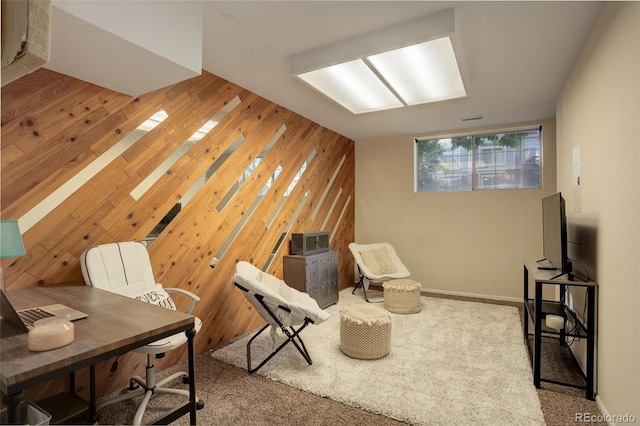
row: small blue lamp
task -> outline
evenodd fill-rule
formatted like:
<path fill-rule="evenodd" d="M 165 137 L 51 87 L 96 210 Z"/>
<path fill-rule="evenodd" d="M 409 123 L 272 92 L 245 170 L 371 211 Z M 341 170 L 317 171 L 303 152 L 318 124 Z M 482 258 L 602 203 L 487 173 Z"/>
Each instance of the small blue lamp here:
<path fill-rule="evenodd" d="M 0 220 L 0 259 L 16 257 L 27 255 L 23 242 L 19 228 L 18 221 L 14 220 Z M 4 292 L 5 286 L 3 272 L 0 266 L 0 287 Z"/>
<path fill-rule="evenodd" d="M 19 228 L 18 221 L 14 220 L 0 220 L 0 259 L 23 256 L 27 254 L 24 246 Z"/>

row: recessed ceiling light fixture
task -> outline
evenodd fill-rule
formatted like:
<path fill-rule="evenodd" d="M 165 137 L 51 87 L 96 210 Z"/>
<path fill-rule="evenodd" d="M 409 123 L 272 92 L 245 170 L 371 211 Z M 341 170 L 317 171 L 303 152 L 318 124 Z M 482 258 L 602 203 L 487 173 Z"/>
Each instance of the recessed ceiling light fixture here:
<path fill-rule="evenodd" d="M 435 15 L 387 28 L 293 56 L 290 60 L 290 73 L 353 113 L 358 114 L 457 98 L 465 97 L 466 93 L 449 35 L 455 31 L 454 8 Z"/>

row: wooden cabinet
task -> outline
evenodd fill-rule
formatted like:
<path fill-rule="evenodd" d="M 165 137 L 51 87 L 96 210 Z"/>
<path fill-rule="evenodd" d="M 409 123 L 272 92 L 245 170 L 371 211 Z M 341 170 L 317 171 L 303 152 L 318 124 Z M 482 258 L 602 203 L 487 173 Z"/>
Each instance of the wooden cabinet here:
<path fill-rule="evenodd" d="M 304 291 L 317 301 L 320 307 L 324 308 L 338 301 L 338 251 L 326 251 L 326 252 L 310 255 L 288 255 L 283 257 L 283 277 L 285 282 L 290 286 L 300 291 Z"/>

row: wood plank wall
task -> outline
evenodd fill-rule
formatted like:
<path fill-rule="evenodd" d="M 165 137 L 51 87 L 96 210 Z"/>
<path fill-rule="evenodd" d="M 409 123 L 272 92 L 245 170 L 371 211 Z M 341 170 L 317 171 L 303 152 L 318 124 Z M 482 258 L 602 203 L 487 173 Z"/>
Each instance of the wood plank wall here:
<path fill-rule="evenodd" d="M 2 261 L 7 289 L 73 282 L 83 285 L 79 261 L 82 251 L 94 245 L 117 241 L 143 240 L 165 215 L 241 134 L 246 138 L 151 245 L 149 249 L 156 280 L 165 286 L 188 289 L 201 297 L 195 312 L 205 324 L 195 340 L 198 354 L 229 341 L 263 324 L 260 318 L 230 282 L 237 260 L 248 260 L 262 269 L 289 224 L 293 223 L 267 271 L 282 278 L 282 256 L 289 253 L 290 232 L 318 231 L 323 223 L 332 236 L 330 247 L 340 253 L 339 288 L 349 287 L 354 281 L 354 264 L 347 246 L 354 238 L 354 142 L 210 73 L 134 98 L 42 68 L 2 88 L 1 219 L 21 219 L 53 193 L 97 159 L 158 110 L 165 110 L 169 117 L 99 171 L 23 233 L 27 256 Z M 184 155 L 137 201 L 129 193 L 174 151 L 236 95 L 242 102 Z M 131 373 L 144 374 L 145 356 L 130 353 L 120 359 L 117 373 L 108 373 L 112 360 L 97 366 L 98 395 L 125 387 Z M 283 124 L 287 129 L 223 209 L 215 208 Z M 214 270 L 208 264 L 244 217 L 250 214 Z M 296 186 L 278 210 L 270 227 L 265 226 L 295 175 L 313 154 Z M 155 364 L 159 370 L 186 358 L 186 348 L 169 353 Z M 247 211 L 280 164 L 282 171 L 252 212 Z M 60 387 L 62 383 L 52 383 L 37 390 L 36 400 Z M 87 371 L 78 376 L 78 390 L 86 395 Z"/>

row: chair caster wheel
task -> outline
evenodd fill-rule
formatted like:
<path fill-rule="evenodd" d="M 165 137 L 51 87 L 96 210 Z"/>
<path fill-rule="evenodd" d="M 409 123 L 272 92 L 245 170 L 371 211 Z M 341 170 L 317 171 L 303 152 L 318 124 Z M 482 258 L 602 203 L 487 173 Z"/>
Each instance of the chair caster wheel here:
<path fill-rule="evenodd" d="M 204 402 L 201 400 L 200 400 L 196 402 L 196 409 L 199 410 L 203 409 L 204 407 Z"/>
<path fill-rule="evenodd" d="M 131 378 L 129 386 L 129 390 L 133 391 L 134 390 L 138 389 L 140 385 L 134 380 L 132 379 Z"/>

